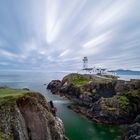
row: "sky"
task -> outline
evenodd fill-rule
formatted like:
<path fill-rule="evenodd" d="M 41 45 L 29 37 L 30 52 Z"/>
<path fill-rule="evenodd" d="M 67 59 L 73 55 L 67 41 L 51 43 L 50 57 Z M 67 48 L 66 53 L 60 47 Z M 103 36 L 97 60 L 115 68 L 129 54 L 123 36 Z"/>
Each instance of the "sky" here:
<path fill-rule="evenodd" d="M 123 69 L 140 70 L 140 0 L 0 0 L 0 70 L 32 70 L 55 71 L 65 71 L 78 70 L 82 68 L 82 57 L 87 56 L 89 61 L 88 64 L 89 67 L 101 67 L 111 69 Z"/>

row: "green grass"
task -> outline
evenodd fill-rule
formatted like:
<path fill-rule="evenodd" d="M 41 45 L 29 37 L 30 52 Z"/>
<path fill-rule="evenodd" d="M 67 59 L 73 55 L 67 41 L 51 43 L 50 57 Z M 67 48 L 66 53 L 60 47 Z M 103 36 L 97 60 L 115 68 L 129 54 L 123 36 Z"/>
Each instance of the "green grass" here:
<path fill-rule="evenodd" d="M 9 96 L 17 96 L 22 95 L 30 91 L 18 89 L 5 88 L 1 88 L 3 89 L 0 89 L 0 98 L 6 97 Z"/>
<path fill-rule="evenodd" d="M 29 92 L 30 91 L 19 89 L 15 89 L 4 87 L 5 88 L 0 88 L 0 101 L 1 113 L 6 111 L 5 110 L 5 109 L 12 110 L 9 108 L 12 108 L 13 111 L 14 109 L 12 107 L 16 105 L 16 101 L 21 97 L 24 95 L 28 94 Z M 0 130 L 0 140 L 11 140 L 13 139 L 9 136 L 5 134 L 4 134 L 2 130 Z M 12 127 L 14 126 L 14 128 L 16 124 L 15 122 L 15 118 L 12 114 L 12 111 L 7 111 L 6 114 L 11 116 L 10 119 Z"/>
<path fill-rule="evenodd" d="M 83 85 L 89 82 L 90 80 L 82 78 L 78 79 L 72 79 L 71 82 L 72 83 L 75 85 Z"/>
<path fill-rule="evenodd" d="M 91 80 L 80 74 L 72 73 L 74 74 L 70 74 L 67 76 L 65 78 L 67 82 L 75 85 L 83 85 L 91 81 Z"/>
<path fill-rule="evenodd" d="M 129 103 L 129 101 L 127 97 L 123 96 L 117 96 L 117 99 L 120 106 L 123 110 L 128 109 Z"/>
<path fill-rule="evenodd" d="M 17 89 L 5 88 L 0 88 L 0 103 L 2 103 L 9 100 L 14 99 L 15 100 L 19 98 L 20 97 L 21 97 L 26 94 L 30 92 L 26 90 Z"/>
<path fill-rule="evenodd" d="M 105 86 L 109 84 L 113 82 L 110 80 L 103 80 L 105 79 L 98 80 L 94 78 L 92 79 L 89 78 L 84 75 L 75 73 L 72 73 L 68 75 L 63 78 L 63 80 L 69 82 L 67 83 L 71 83 L 75 85 L 81 86 L 90 82 L 93 82 L 97 84 L 103 84 L 101 85 Z"/>
<path fill-rule="evenodd" d="M 138 91 L 139 90 L 131 90 L 133 91 L 125 92 L 124 95 L 125 96 L 129 98 L 134 97 L 139 97 L 140 95 Z"/>

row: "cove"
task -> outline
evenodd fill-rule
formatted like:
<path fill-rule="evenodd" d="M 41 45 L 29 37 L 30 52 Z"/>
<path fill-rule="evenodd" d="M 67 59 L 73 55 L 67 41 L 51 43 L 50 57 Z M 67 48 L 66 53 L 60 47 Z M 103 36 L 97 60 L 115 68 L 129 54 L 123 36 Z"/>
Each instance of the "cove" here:
<path fill-rule="evenodd" d="M 38 91 L 44 95 L 47 101 L 53 100 L 55 107 L 57 107 L 57 113 L 59 117 L 63 120 L 65 129 L 66 136 L 70 139 L 68 140 L 117 140 L 121 134 L 122 129 L 118 126 L 114 126 L 98 124 L 95 123 L 90 121 L 86 118 L 77 113 L 73 112 L 67 108 L 67 105 L 71 102 L 66 99 L 61 98 L 57 95 L 54 95 L 49 92 L 46 88 L 47 85 L 44 85 L 44 83 L 48 83 L 53 79 L 60 79 L 65 75 L 61 73 L 38 73 L 34 72 L 26 73 L 28 72 L 13 73 L 7 72 L 9 73 L 1 73 L 0 76 L 0 86 L 7 86 L 15 88 L 22 88 L 26 87 L 32 90 Z"/>
<path fill-rule="evenodd" d="M 67 108 L 67 105 L 70 104 L 70 101 L 67 100 L 62 98 L 57 95 L 52 95 L 47 89 L 46 92 L 42 90 L 42 93 L 46 93 L 43 95 L 48 99 L 46 100 L 50 99 L 53 100 L 54 104 L 57 108 L 57 115 L 63 120 L 65 129 L 66 136 L 71 140 L 118 140 L 120 137 L 122 130 L 120 126 L 111 125 L 99 124 L 93 122 L 89 120 L 83 116 L 72 111 Z"/>

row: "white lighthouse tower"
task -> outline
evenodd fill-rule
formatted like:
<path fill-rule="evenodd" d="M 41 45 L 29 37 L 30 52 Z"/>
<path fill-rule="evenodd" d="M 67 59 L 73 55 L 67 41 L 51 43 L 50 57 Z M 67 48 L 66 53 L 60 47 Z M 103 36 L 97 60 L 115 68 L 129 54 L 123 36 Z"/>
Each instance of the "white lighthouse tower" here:
<path fill-rule="evenodd" d="M 85 56 L 83 59 L 83 69 L 87 69 L 88 67 L 88 58 Z"/>

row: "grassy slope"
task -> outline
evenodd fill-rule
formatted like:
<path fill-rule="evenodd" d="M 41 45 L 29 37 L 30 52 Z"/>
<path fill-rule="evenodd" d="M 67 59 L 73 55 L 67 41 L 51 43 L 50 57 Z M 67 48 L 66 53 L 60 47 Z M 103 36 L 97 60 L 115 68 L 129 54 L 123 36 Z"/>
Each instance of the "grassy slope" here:
<path fill-rule="evenodd" d="M 80 87 L 81 93 L 85 94 L 83 95 L 87 95 L 89 96 L 96 93 L 96 89 L 95 89 L 91 92 L 92 91 L 88 91 L 84 89 L 83 90 L 83 86 L 92 82 L 95 84 L 105 86 L 109 85 L 110 82 L 111 84 L 111 80 L 101 79 L 94 77 L 90 77 L 85 75 L 74 73 L 72 73 L 68 75 L 63 78 L 63 81 L 67 82 L 69 84 L 73 84 L 76 88 L 79 87 Z"/>
<path fill-rule="evenodd" d="M 12 99 L 13 100 L 19 99 L 18 98 L 23 96 L 24 95 L 29 93 L 30 91 L 18 89 L 4 88 L 0 88 L 0 104 L 7 101 Z"/>
<path fill-rule="evenodd" d="M 72 74 L 70 74 L 65 77 L 65 79 L 66 79 L 68 83 L 72 83 L 72 84 L 76 85 L 80 86 L 78 85 L 83 85 L 91 81 L 92 80 L 90 80 L 82 75 L 74 73 Z"/>
<path fill-rule="evenodd" d="M 77 86 L 81 86 L 85 84 L 87 84 L 91 82 L 93 82 L 97 84 L 103 84 L 104 85 L 109 83 L 112 82 L 111 80 L 101 79 L 95 77 L 91 78 L 87 78 L 86 76 L 79 74 L 75 73 L 71 73 L 73 74 L 70 74 L 63 78 L 69 83 L 71 83 Z"/>
<path fill-rule="evenodd" d="M 78 78 L 80 79 L 75 79 L 71 81 L 74 85 L 83 85 L 89 82 L 90 81 L 86 79 L 82 79 Z"/>
<path fill-rule="evenodd" d="M 11 121 L 11 125 L 14 126 L 15 124 L 15 115 L 14 117 L 11 111 L 10 111 L 13 105 L 14 106 L 16 105 L 16 101 L 21 97 L 29 93 L 31 93 L 31 91 L 24 90 L 20 89 L 4 88 L 0 88 L 0 112 L 2 113 L 6 111 L 8 112 L 6 112 L 6 116 L 8 119 L 10 114 L 11 115 L 10 117 Z M 3 133 L 1 125 L 0 126 L 0 140 L 12 140 L 14 139 L 10 137 L 12 136 Z"/>
<path fill-rule="evenodd" d="M 27 93 L 28 92 L 30 91 L 18 89 L 5 88 L 1 88 L 0 91 L 0 98 L 10 96 L 19 96 Z"/>

